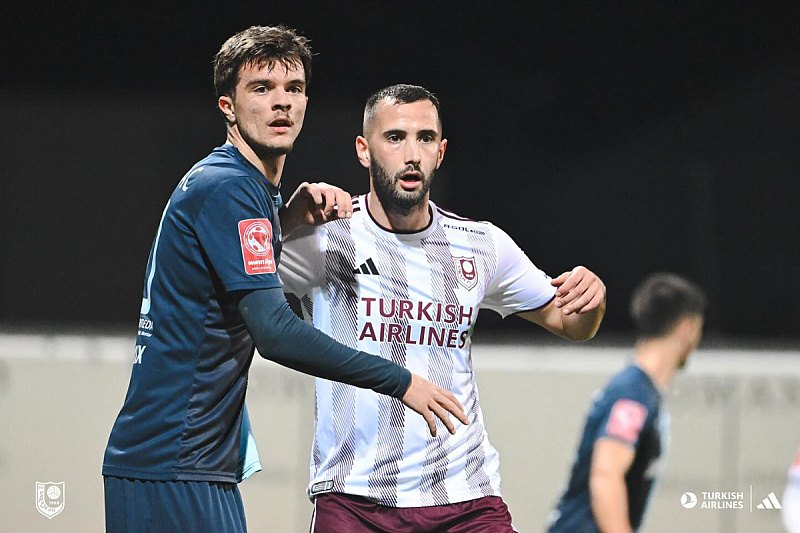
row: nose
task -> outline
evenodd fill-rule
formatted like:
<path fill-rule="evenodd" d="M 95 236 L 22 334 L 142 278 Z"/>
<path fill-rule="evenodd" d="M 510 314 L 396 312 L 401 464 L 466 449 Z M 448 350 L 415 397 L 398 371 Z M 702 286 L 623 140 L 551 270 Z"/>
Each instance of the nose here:
<path fill-rule="evenodd" d="M 272 91 L 274 98 L 272 106 L 274 110 L 279 110 L 288 111 L 291 107 L 291 101 L 289 97 L 289 93 L 282 88 L 278 88 Z"/>
<path fill-rule="evenodd" d="M 411 164 L 418 165 L 421 161 L 421 152 L 419 147 L 419 143 L 413 140 L 408 140 L 410 141 L 405 143 L 404 158 L 406 164 Z"/>

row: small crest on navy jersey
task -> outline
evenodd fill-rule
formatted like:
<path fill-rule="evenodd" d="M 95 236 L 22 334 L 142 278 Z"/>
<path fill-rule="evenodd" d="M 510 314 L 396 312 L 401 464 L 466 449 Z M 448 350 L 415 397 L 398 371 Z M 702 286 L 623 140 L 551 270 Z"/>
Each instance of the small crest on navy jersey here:
<path fill-rule="evenodd" d="M 49 519 L 51 519 L 63 511 L 65 503 L 65 482 L 40 482 L 36 481 L 36 507 L 38 512 Z"/>
<path fill-rule="evenodd" d="M 251 275 L 276 272 L 272 242 L 272 225 L 268 219 L 247 219 L 239 222 L 238 226 L 245 269 L 246 273 Z"/>
<path fill-rule="evenodd" d="M 326 481 L 318 482 L 313 484 L 310 489 L 310 495 L 312 496 L 323 493 L 331 491 L 333 488 L 333 480 L 328 480 Z"/>
<path fill-rule="evenodd" d="M 478 281 L 476 265 L 474 257 L 452 257 L 455 266 L 456 276 L 459 283 L 468 290 L 470 290 L 476 286 Z"/>

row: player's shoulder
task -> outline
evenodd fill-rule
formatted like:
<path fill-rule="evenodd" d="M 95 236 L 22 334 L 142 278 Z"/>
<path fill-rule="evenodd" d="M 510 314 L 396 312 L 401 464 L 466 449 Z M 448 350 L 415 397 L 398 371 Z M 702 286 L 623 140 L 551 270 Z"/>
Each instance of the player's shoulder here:
<path fill-rule="evenodd" d="M 605 396 L 607 403 L 611 404 L 620 399 L 634 400 L 645 405 L 649 408 L 658 403 L 658 392 L 651 380 L 641 368 L 634 364 L 630 364 L 614 375 L 606 387 Z"/>
<path fill-rule="evenodd" d="M 216 193 L 237 196 L 243 193 L 249 196 L 253 194 L 261 194 L 265 187 L 260 185 L 257 171 L 249 167 L 237 149 L 230 145 L 224 145 L 214 149 L 209 155 L 195 164 L 180 181 L 178 187 L 186 194 L 187 198 L 203 198 Z"/>
<path fill-rule="evenodd" d="M 200 161 L 193 168 L 193 172 L 202 169 L 197 176 L 197 185 L 213 185 L 228 181 L 234 181 L 241 178 L 247 178 L 252 176 L 253 170 L 249 168 L 236 148 L 229 145 L 224 145 L 214 149 L 210 154 Z"/>
<path fill-rule="evenodd" d="M 354 217 L 358 216 L 359 217 L 365 216 L 367 213 L 367 203 L 366 194 L 360 194 L 358 195 L 351 195 L 351 199 L 353 212 Z"/>
<path fill-rule="evenodd" d="M 489 224 L 489 222 L 474 219 L 458 214 L 447 208 L 441 206 L 431 201 L 430 202 L 431 208 L 443 219 L 451 221 L 451 223 L 457 223 L 481 225 L 484 226 Z"/>
<path fill-rule="evenodd" d="M 486 235 L 494 232 L 500 229 L 489 222 L 470 218 L 458 214 L 451 210 L 438 205 L 431 201 L 430 204 L 437 217 L 439 223 L 445 230 L 464 231 L 474 234 L 481 235 Z"/>

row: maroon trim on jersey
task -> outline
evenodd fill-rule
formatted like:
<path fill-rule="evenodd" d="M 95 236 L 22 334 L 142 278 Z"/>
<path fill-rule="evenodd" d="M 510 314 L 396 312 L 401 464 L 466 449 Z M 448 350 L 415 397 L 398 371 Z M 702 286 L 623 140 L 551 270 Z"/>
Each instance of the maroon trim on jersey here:
<path fill-rule="evenodd" d="M 433 222 L 434 218 L 432 209 L 429 203 L 428 208 L 430 216 L 430 221 L 425 227 L 418 230 L 408 231 L 393 230 L 393 229 L 384 227 L 384 226 L 377 222 L 370 211 L 369 207 L 369 203 L 367 195 L 363 196 L 366 206 L 366 211 L 369 215 L 374 224 L 380 228 L 380 229 L 389 233 L 407 235 L 420 233 L 424 232 L 430 228 Z"/>
<path fill-rule="evenodd" d="M 439 533 L 516 533 L 511 522 L 511 516 L 507 506 L 499 496 L 489 496 L 452 504 L 426 507 L 397 508 L 382 506 L 362 497 L 336 493 L 327 493 L 316 497 L 310 533 L 376 533 L 389 531 L 395 533 L 416 533 L 422 531 L 435 531 Z"/>
<path fill-rule="evenodd" d="M 555 293 L 551 298 L 542 304 L 534 308 L 526 310 L 523 310 L 512 313 L 513 315 L 517 315 L 520 313 L 530 312 L 539 310 L 543 308 L 553 301 L 556 298 Z"/>
<path fill-rule="evenodd" d="M 461 221 L 478 222 L 480 221 L 458 215 L 437 205 L 436 207 L 440 214 L 446 217 Z"/>

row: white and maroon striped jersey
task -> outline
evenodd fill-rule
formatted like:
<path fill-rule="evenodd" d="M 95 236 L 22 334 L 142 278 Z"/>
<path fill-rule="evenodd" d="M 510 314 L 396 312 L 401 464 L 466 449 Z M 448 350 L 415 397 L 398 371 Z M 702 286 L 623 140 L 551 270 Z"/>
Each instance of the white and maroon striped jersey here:
<path fill-rule="evenodd" d="M 353 198 L 354 217 L 300 230 L 285 241 L 279 271 L 285 291 L 300 298 L 306 320 L 346 345 L 387 358 L 453 392 L 471 421 L 466 427 L 454 420 L 458 431 L 452 436 L 438 419 L 437 437 L 431 436 L 424 419 L 404 406 L 398 399 L 324 379 L 316 379 L 315 433 L 310 468 L 309 496 L 331 491 L 361 496 L 381 504 L 396 507 L 434 506 L 500 494 L 499 458 L 485 431 L 470 352 L 470 338 L 479 308 L 490 308 L 503 316 L 540 307 L 552 300 L 555 291 L 548 276 L 536 267 L 506 233 L 490 223 L 466 220 L 431 204 L 432 219 L 428 228 L 412 234 L 393 233 L 382 228 L 368 214 L 366 196 Z"/>

